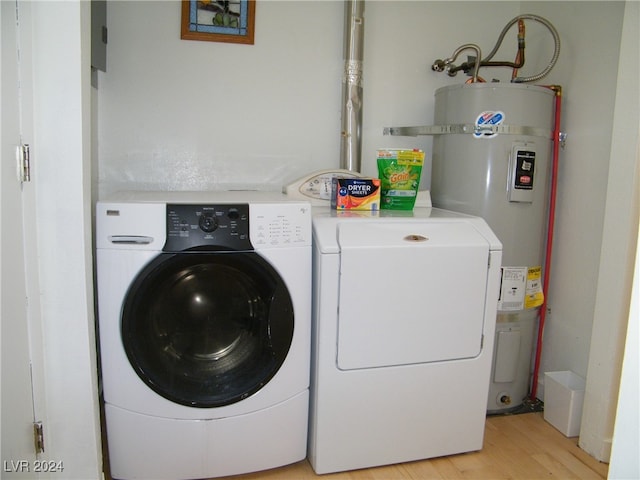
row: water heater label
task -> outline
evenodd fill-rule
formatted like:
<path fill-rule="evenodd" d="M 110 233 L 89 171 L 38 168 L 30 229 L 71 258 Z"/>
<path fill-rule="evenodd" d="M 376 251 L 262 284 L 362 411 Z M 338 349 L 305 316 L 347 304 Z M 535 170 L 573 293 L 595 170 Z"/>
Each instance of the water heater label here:
<path fill-rule="evenodd" d="M 533 184 L 535 164 L 535 152 L 519 150 L 516 155 L 515 175 L 514 182 L 514 188 L 524 190 L 529 190 L 533 189 Z"/>
<path fill-rule="evenodd" d="M 499 125 L 503 123 L 505 118 L 505 114 L 500 111 L 484 111 L 476 118 L 475 125 L 479 130 L 481 130 L 483 126 L 495 126 Z M 496 132 L 483 133 L 482 131 L 476 131 L 474 134 L 474 138 L 492 138 L 498 135 Z"/>
<path fill-rule="evenodd" d="M 528 267 L 502 267 L 501 272 L 501 282 L 500 295 L 498 305 L 498 310 L 505 311 L 513 311 L 522 310 L 524 306 L 526 284 Z"/>
<path fill-rule="evenodd" d="M 498 310 L 503 311 L 516 311 L 526 309 L 539 307 L 544 302 L 544 295 L 542 290 L 541 277 L 541 267 L 520 267 L 506 266 L 501 268 L 501 280 L 500 295 L 498 305 Z"/>
<path fill-rule="evenodd" d="M 540 307 L 544 302 L 544 296 L 541 279 L 541 266 L 536 267 L 530 267 L 528 270 L 526 288 L 525 304 L 524 305 L 525 309 Z"/>
<path fill-rule="evenodd" d="M 531 203 L 534 199 L 534 186 L 536 159 L 536 152 L 528 145 L 521 145 L 515 144 L 512 149 L 512 153 L 509 162 L 508 200 L 511 202 L 520 202 Z"/>

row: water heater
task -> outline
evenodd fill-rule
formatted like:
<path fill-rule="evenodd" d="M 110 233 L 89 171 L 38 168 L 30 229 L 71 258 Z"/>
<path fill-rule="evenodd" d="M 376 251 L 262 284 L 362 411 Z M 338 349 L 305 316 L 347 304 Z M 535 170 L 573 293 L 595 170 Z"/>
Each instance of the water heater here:
<path fill-rule="evenodd" d="M 434 122 L 441 133 L 434 137 L 433 146 L 431 193 L 433 206 L 483 217 L 503 244 L 503 265 L 487 413 L 505 412 L 519 408 L 529 391 L 534 340 L 540 307 L 543 302 L 541 271 L 544 259 L 554 116 L 554 91 L 545 87 L 514 83 L 470 83 L 444 87 L 436 90 Z"/>

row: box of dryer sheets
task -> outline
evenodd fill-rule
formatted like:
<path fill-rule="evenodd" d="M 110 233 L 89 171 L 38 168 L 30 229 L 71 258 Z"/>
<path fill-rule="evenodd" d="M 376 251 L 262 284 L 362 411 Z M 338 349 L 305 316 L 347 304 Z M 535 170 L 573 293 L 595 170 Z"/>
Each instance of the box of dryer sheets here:
<path fill-rule="evenodd" d="M 379 210 L 380 206 L 380 180 L 372 178 L 348 178 L 334 177 L 332 181 L 331 204 L 332 208 L 339 210 Z"/>

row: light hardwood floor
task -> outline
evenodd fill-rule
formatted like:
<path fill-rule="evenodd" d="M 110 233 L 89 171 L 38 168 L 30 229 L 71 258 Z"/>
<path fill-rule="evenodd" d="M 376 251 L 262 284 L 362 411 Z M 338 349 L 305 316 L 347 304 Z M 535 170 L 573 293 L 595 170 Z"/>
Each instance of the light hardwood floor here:
<path fill-rule="evenodd" d="M 306 460 L 286 467 L 250 474 L 233 476 L 224 479 L 243 480 L 307 480 L 311 479 L 334 480 L 405 480 L 456 479 L 494 480 L 503 479 L 575 479 L 586 480 L 607 478 L 608 465 L 598 462 L 577 446 L 577 438 L 567 438 L 544 420 L 542 412 L 517 415 L 495 416 L 487 418 L 483 451 L 407 463 L 319 476 L 315 474 Z"/>

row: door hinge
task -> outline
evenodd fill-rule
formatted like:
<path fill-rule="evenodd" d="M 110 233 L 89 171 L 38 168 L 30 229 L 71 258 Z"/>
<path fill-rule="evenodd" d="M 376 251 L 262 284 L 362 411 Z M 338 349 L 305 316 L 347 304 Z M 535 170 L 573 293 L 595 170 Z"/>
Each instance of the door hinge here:
<path fill-rule="evenodd" d="M 43 422 L 38 421 L 33 423 L 34 435 L 34 443 L 36 454 L 43 453 L 45 451 L 44 444 Z"/>
<path fill-rule="evenodd" d="M 17 160 L 18 180 L 22 183 L 26 182 L 30 182 L 30 169 L 31 165 L 30 152 L 30 148 L 28 144 L 22 144 L 17 147 Z"/>

